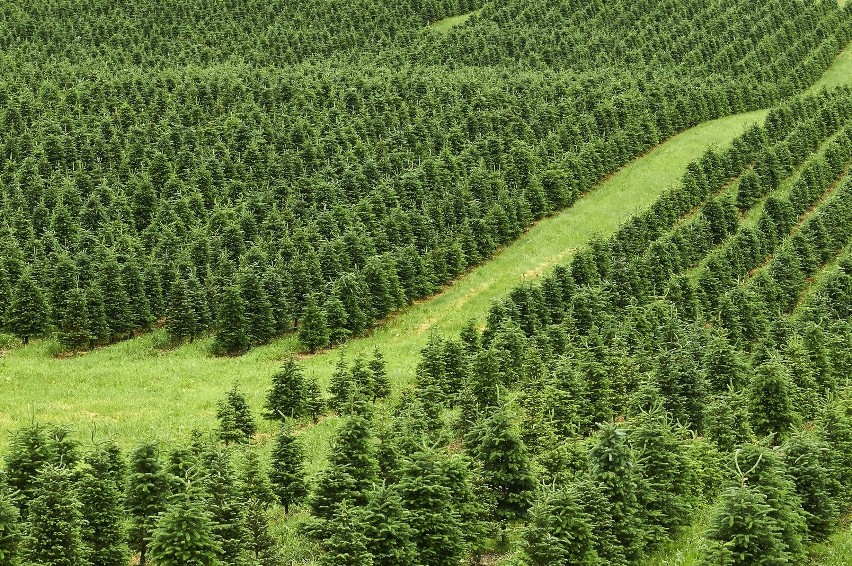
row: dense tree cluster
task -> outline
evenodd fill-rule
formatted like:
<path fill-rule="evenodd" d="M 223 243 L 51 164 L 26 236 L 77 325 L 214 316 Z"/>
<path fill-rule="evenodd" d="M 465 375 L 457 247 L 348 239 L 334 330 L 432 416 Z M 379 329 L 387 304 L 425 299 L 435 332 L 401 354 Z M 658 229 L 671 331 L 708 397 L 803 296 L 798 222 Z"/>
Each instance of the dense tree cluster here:
<path fill-rule="evenodd" d="M 176 343 L 214 332 L 213 352 L 232 356 L 297 328 L 305 350 L 314 351 L 365 332 L 395 309 L 430 293 L 515 238 L 534 220 L 569 205 L 603 176 L 672 133 L 713 117 L 768 106 L 814 80 L 852 35 L 852 14 L 829 3 L 719 1 L 555 2 L 544 0 L 488 4 L 466 24 L 443 35 L 424 27 L 430 21 L 478 7 L 465 0 L 437 0 L 389 5 L 375 1 L 168 3 L 86 1 L 70 10 L 65 2 L 40 0 L 0 13 L 2 54 L 0 164 L 0 325 L 24 340 L 56 332 L 63 349 L 78 350 L 123 339 L 162 323 Z M 754 188 L 737 203 L 743 208 L 768 186 L 761 175 L 743 184 Z M 791 154 L 813 139 L 801 135 Z"/>

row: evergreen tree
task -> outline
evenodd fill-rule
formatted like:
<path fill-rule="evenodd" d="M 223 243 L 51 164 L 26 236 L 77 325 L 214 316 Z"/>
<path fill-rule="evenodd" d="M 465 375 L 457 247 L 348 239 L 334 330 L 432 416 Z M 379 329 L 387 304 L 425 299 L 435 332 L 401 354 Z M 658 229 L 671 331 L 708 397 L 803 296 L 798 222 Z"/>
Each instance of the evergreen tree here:
<path fill-rule="evenodd" d="M 248 441 L 245 435 L 238 425 L 236 412 L 233 406 L 226 402 L 220 401 L 217 411 L 217 417 L 219 421 L 219 426 L 217 432 L 218 437 L 226 446 L 232 443 L 242 443 Z"/>
<path fill-rule="evenodd" d="M 223 412 L 233 412 L 234 423 L 241 436 L 240 441 L 248 441 L 255 435 L 257 428 L 255 421 L 244 395 L 237 384 L 235 383 L 226 395 L 225 399 L 220 400 L 217 415 L 221 422 L 223 418 Z M 230 411 L 225 408 L 230 407 Z"/>
<path fill-rule="evenodd" d="M 190 294 L 185 279 L 179 275 L 175 277 L 170 294 L 166 314 L 166 327 L 172 339 L 177 341 L 194 340 L 197 332 L 196 314 L 192 304 Z"/>
<path fill-rule="evenodd" d="M 24 520 L 28 505 L 35 497 L 37 479 L 42 470 L 48 463 L 50 459 L 50 451 L 43 429 L 36 424 L 32 424 L 17 431 L 12 437 L 10 446 L 5 456 L 6 472 L 6 481 L 12 490 L 12 494 Z"/>
<path fill-rule="evenodd" d="M 783 457 L 797 493 L 801 499 L 810 538 L 817 541 L 825 540 L 835 527 L 839 514 L 837 503 L 832 499 L 830 474 L 825 464 L 823 454 L 829 452 L 829 447 L 809 433 L 799 432 L 789 439 L 783 446 Z"/>
<path fill-rule="evenodd" d="M 344 502 L 337 510 L 333 518 L 329 523 L 330 534 L 323 543 L 323 553 L 319 561 L 320 566 L 370 566 L 374 564 L 373 558 L 367 548 L 367 540 L 357 513 L 349 509 L 348 505 Z"/>
<path fill-rule="evenodd" d="M 21 338 L 24 344 L 28 343 L 30 338 L 40 336 L 47 331 L 49 322 L 47 304 L 43 293 L 36 283 L 31 270 L 26 270 L 22 274 L 12 293 L 12 298 L 6 314 L 6 324 L 12 333 Z"/>
<path fill-rule="evenodd" d="M 245 505 L 244 518 L 246 537 L 244 544 L 245 549 L 257 563 L 266 566 L 278 566 L 284 563 L 275 540 L 270 531 L 270 519 L 267 506 L 254 499 L 250 499 Z"/>
<path fill-rule="evenodd" d="M 774 450 L 753 445 L 746 445 L 736 455 L 735 464 L 747 482 L 766 496 L 766 501 L 771 509 L 769 516 L 777 524 L 786 559 L 791 563 L 800 564 L 806 561 L 805 541 L 807 536 L 807 526 L 801 500 L 795 490 L 795 486 L 779 454 Z"/>
<path fill-rule="evenodd" d="M 301 344 L 312 354 L 329 344 L 329 331 L 326 320 L 325 313 L 318 305 L 317 299 L 315 295 L 311 295 L 308 299 L 302 314 L 302 322 L 299 332 L 299 339 Z"/>
<path fill-rule="evenodd" d="M 128 321 L 131 329 L 148 329 L 154 320 L 151 310 L 150 302 L 146 293 L 144 277 L 135 257 L 131 256 L 122 266 L 122 282 L 128 301 Z"/>
<path fill-rule="evenodd" d="M 209 513 L 204 510 L 201 497 L 190 488 L 186 493 L 178 496 L 159 517 L 156 528 L 153 532 L 150 545 L 151 562 L 157 566 L 217 566 L 222 564 L 220 557 L 222 548 L 214 533 L 214 526 Z"/>
<path fill-rule="evenodd" d="M 305 381 L 304 398 L 304 402 L 306 414 L 311 417 L 313 422 L 317 423 L 320 416 L 324 413 L 326 406 L 326 402 L 322 394 L 318 381 L 314 376 Z"/>
<path fill-rule="evenodd" d="M 18 566 L 19 560 L 21 543 L 23 538 L 19 512 L 13 504 L 2 477 L 0 477 L 0 564 L 11 566 Z"/>
<path fill-rule="evenodd" d="M 89 343 L 89 347 L 93 348 L 95 344 L 107 340 L 109 336 L 110 330 L 106 317 L 106 313 L 103 300 L 103 296 L 98 285 L 91 285 L 86 292 L 86 300 L 88 325 Z"/>
<path fill-rule="evenodd" d="M 774 434 L 776 443 L 787 436 L 797 419 L 793 405 L 792 390 L 789 374 L 784 366 L 777 360 L 771 360 L 758 367 L 748 391 L 749 404 L 751 415 L 751 423 L 757 435 L 762 436 Z"/>
<path fill-rule="evenodd" d="M 726 491 L 714 513 L 707 537 L 710 543 L 702 558 L 702 566 L 778 566 L 789 563 L 788 558 L 785 554 L 778 526 L 770 515 L 772 510 L 764 495 L 757 489 L 744 483 Z"/>
<path fill-rule="evenodd" d="M 241 480 L 241 495 L 244 501 L 255 501 L 264 508 L 268 508 L 276 499 L 272 486 L 267 473 L 263 468 L 259 455 L 256 451 L 251 450 L 246 452 L 243 472 Z"/>
<path fill-rule="evenodd" d="M 97 284 L 101 290 L 103 298 L 107 322 L 110 329 L 109 340 L 112 342 L 130 330 L 130 316 L 128 298 L 122 279 L 121 268 L 113 253 L 107 253 L 100 263 L 99 270 L 99 276 Z"/>
<path fill-rule="evenodd" d="M 599 425 L 599 431 L 589 452 L 593 479 L 600 484 L 603 497 L 608 506 L 600 512 L 608 512 L 613 522 L 613 532 L 624 553 L 624 557 L 629 563 L 635 560 L 643 553 L 645 532 L 642 526 L 642 519 L 637 492 L 640 478 L 636 469 L 635 454 L 627 443 L 627 432 L 622 428 L 610 423 Z"/>
<path fill-rule="evenodd" d="M 691 466 L 685 448 L 676 436 L 665 414 L 656 406 L 651 412 L 640 415 L 629 435 L 629 441 L 636 453 L 637 469 L 644 480 L 642 489 L 637 492 L 639 503 L 643 510 L 643 520 L 648 545 L 658 545 L 664 543 L 674 531 L 688 525 L 692 518 L 691 513 L 697 502 L 692 494 L 694 490 L 691 480 Z"/>
<path fill-rule="evenodd" d="M 62 317 L 58 337 L 60 344 L 65 350 L 74 351 L 81 350 L 89 345 L 90 333 L 87 307 L 85 294 L 80 288 L 74 288 L 69 293 L 66 309 Z"/>
<path fill-rule="evenodd" d="M 548 566 L 556 564 L 583 566 L 593 566 L 600 563 L 594 547 L 595 535 L 590 517 L 584 508 L 574 485 L 559 489 L 543 489 L 531 511 L 530 520 L 524 531 L 524 562 L 532 566 Z"/>
<path fill-rule="evenodd" d="M 368 368 L 372 375 L 372 392 L 374 400 L 386 398 L 391 394 L 391 384 L 387 372 L 384 358 L 380 350 L 376 347 L 373 353 L 373 357 L 368 364 Z"/>
<path fill-rule="evenodd" d="M 283 424 L 276 438 L 272 453 L 272 463 L 269 478 L 276 496 L 287 514 L 293 505 L 299 504 L 304 498 L 307 492 L 304 468 L 304 450 L 300 441 L 293 436 Z"/>
<path fill-rule="evenodd" d="M 165 509 L 170 490 L 170 479 L 158 459 L 156 446 L 144 443 L 133 452 L 130 462 L 130 472 L 125 504 L 130 518 L 129 534 L 131 549 L 139 553 L 140 566 L 146 565 L 148 546 L 159 514 Z"/>
<path fill-rule="evenodd" d="M 218 327 L 212 349 L 215 354 L 233 355 L 241 353 L 248 349 L 250 345 L 245 314 L 245 303 L 238 288 L 231 286 L 223 289 L 220 300 L 220 306 L 217 318 Z"/>
<path fill-rule="evenodd" d="M 46 566 L 79 566 L 85 563 L 83 543 L 81 537 L 81 525 L 80 504 L 75 494 L 70 471 L 47 465 L 42 471 L 37 482 L 35 496 L 28 507 L 27 522 L 28 527 L 27 538 L 28 543 L 25 550 L 25 559 L 31 563 Z"/>
<path fill-rule="evenodd" d="M 306 399 L 306 383 L 302 368 L 294 359 L 290 358 L 283 363 L 281 367 L 272 377 L 272 386 L 267 395 L 264 416 L 269 419 L 284 421 L 287 417 L 297 419 L 307 414 Z"/>
<path fill-rule="evenodd" d="M 523 442 L 503 409 L 496 409 L 484 423 L 481 437 L 475 451 L 476 456 L 482 465 L 483 482 L 493 493 L 496 499 L 495 516 L 504 526 L 510 521 L 523 517 L 530 505 L 534 481 L 529 455 Z"/>
<path fill-rule="evenodd" d="M 465 549 L 462 526 L 454 510 L 451 490 L 447 487 L 440 463 L 440 456 L 432 452 L 417 452 L 403 465 L 402 476 L 398 485 L 399 493 L 408 514 L 408 521 L 412 531 L 412 540 L 416 547 L 420 563 L 438 566 L 454 566 L 459 562 Z"/>
<path fill-rule="evenodd" d="M 88 466 L 79 481 L 77 486 L 82 512 L 82 539 L 85 546 L 85 559 L 92 564 L 107 566 L 126 566 L 129 559 L 129 549 L 127 545 L 127 535 L 124 528 L 124 512 L 121 499 L 122 495 L 119 484 L 114 481 L 106 454 L 97 453 L 86 459 Z"/>
<path fill-rule="evenodd" d="M 368 503 L 361 513 L 357 524 L 365 536 L 367 550 L 373 558 L 373 563 L 378 566 L 406 566 L 417 562 L 415 549 L 412 540 L 412 531 L 407 521 L 401 499 L 395 489 L 379 485 L 368 494 Z"/>
<path fill-rule="evenodd" d="M 246 322 L 246 329 L 249 341 L 253 345 L 266 344 L 275 334 L 275 319 L 272 311 L 272 307 L 266 292 L 253 268 L 245 268 L 239 278 L 239 287 L 243 302 Z"/>
<path fill-rule="evenodd" d="M 372 445 L 372 438 L 370 421 L 361 414 L 356 413 L 347 416 L 339 426 L 333 441 L 329 461 L 331 466 L 344 468 L 355 480 L 356 502 L 360 504 L 365 502 L 367 493 L 377 479 L 378 466 Z"/>
<path fill-rule="evenodd" d="M 716 444 L 720 451 L 724 453 L 731 453 L 738 446 L 752 442 L 754 437 L 750 423 L 751 418 L 746 397 L 742 392 L 729 391 L 728 393 L 715 397 L 708 405 L 705 411 L 704 426 L 705 435 Z"/>
<path fill-rule="evenodd" d="M 243 564 L 243 547 L 246 536 L 244 507 L 240 499 L 239 487 L 230 462 L 229 453 L 223 450 L 216 450 L 207 456 L 206 471 L 202 480 L 206 501 L 204 507 L 210 516 L 216 541 L 221 545 L 221 552 L 219 556 L 225 564 L 236 566 Z"/>

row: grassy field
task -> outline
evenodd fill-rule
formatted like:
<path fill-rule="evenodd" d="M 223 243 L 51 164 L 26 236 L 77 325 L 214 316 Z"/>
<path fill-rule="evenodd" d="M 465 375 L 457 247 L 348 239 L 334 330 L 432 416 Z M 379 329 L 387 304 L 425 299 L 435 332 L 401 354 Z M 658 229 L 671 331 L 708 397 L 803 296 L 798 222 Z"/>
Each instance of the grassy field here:
<path fill-rule="evenodd" d="M 55 359 L 51 354 L 55 344 L 45 341 L 8 352 L 0 361 L 0 376 L 5 394 L 0 399 L 0 429 L 11 429 L 34 418 L 40 422 L 69 423 L 86 439 L 94 427 L 100 437 L 112 437 L 126 446 L 146 437 L 167 441 L 184 437 L 194 428 L 208 429 L 214 422 L 215 403 L 235 381 L 241 384 L 252 404 L 259 409 L 270 377 L 281 360 L 296 348 L 294 338 L 285 338 L 238 358 L 215 358 L 208 355 L 209 338 L 168 352 L 158 348 L 163 334 L 158 332 L 69 359 Z M 750 124 L 763 118 L 764 110 L 708 122 L 676 136 L 611 176 L 569 209 L 538 223 L 493 259 L 468 273 L 441 293 L 392 317 L 369 337 L 350 341 L 344 347 L 303 359 L 305 366 L 324 383 L 341 354 L 350 358 L 380 346 L 386 356 L 392 379 L 398 386 L 410 382 L 419 353 L 432 332 L 455 334 L 469 318 L 483 319 L 491 302 L 523 281 L 536 278 L 557 263 L 564 261 L 595 234 L 610 235 L 624 220 L 649 205 L 684 172 L 685 166 L 710 146 L 727 144 Z M 315 433 L 323 437 L 321 425 Z"/>

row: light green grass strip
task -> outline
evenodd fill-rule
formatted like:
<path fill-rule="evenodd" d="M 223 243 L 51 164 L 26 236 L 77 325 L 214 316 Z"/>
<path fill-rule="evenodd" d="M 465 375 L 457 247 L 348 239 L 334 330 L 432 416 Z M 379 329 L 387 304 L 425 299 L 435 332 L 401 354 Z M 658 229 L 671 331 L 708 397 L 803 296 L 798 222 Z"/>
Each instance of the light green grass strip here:
<path fill-rule="evenodd" d="M 238 358 L 213 358 L 206 354 L 209 338 L 164 354 L 154 347 L 161 333 L 155 333 L 71 359 L 53 359 L 49 354 L 51 343 L 39 343 L 8 353 L 0 362 L 0 430 L 14 428 L 34 417 L 40 422 L 69 423 L 85 438 L 91 426 L 96 426 L 100 437 L 111 436 L 126 446 L 144 438 L 172 439 L 185 437 L 193 428 L 208 429 L 214 424 L 215 403 L 235 380 L 240 382 L 254 408 L 259 409 L 271 375 L 282 357 L 294 349 L 294 338 L 285 338 Z M 341 353 L 350 358 L 379 346 L 386 356 L 391 376 L 397 386 L 410 382 L 419 354 L 432 331 L 454 336 L 469 318 L 483 319 L 493 299 L 502 297 L 521 282 L 537 278 L 558 263 L 563 263 L 595 234 L 609 236 L 628 218 L 651 205 L 663 191 L 681 178 L 687 164 L 713 145 L 725 146 L 751 124 L 764 118 L 765 110 L 710 121 L 678 135 L 621 169 L 574 205 L 556 216 L 541 221 L 490 261 L 468 273 L 442 293 L 400 313 L 368 337 L 351 341 L 342 348 L 303 359 L 308 370 L 325 383 Z"/>
<path fill-rule="evenodd" d="M 473 16 L 480 13 L 483 9 L 479 9 L 468 13 L 455 16 L 448 17 L 433 23 L 428 26 L 431 29 L 442 33 L 446 33 L 451 29 L 464 23 Z"/>

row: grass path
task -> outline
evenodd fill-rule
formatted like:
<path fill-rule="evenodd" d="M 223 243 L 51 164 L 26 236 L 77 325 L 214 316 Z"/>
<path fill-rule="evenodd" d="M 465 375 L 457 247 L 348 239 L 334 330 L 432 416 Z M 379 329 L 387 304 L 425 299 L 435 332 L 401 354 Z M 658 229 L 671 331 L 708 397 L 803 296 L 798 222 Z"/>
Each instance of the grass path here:
<path fill-rule="evenodd" d="M 215 403 L 235 380 L 240 382 L 254 408 L 259 408 L 271 375 L 283 357 L 294 348 L 293 338 L 285 338 L 238 358 L 213 358 L 205 354 L 210 340 L 202 340 L 167 353 L 156 348 L 162 334 L 158 332 L 70 359 L 55 359 L 50 356 L 51 344 L 45 341 L 9 353 L 0 360 L 0 429 L 11 429 L 33 418 L 41 422 L 69 423 L 87 438 L 91 427 L 97 428 L 99 437 L 110 436 L 125 444 L 152 437 L 166 440 L 183 437 L 194 428 L 208 429 L 214 422 Z M 536 278 L 586 244 L 594 234 L 609 235 L 626 219 L 653 203 L 661 193 L 679 179 L 688 163 L 712 145 L 724 146 L 747 127 L 765 116 L 764 110 L 713 120 L 681 133 L 619 170 L 572 207 L 540 222 L 488 262 L 466 274 L 441 293 L 396 315 L 369 337 L 353 340 L 343 347 L 304 359 L 307 369 L 325 382 L 340 355 L 350 358 L 380 346 L 387 359 L 392 380 L 399 385 L 410 382 L 419 353 L 432 331 L 454 335 L 470 317 L 483 319 L 492 301 L 525 280 Z"/>
<path fill-rule="evenodd" d="M 473 16 L 480 13 L 482 10 L 481 8 L 471 12 L 455 16 L 451 16 L 438 21 L 434 22 L 428 26 L 432 30 L 443 33 L 447 33 L 451 29 L 464 23 Z"/>

